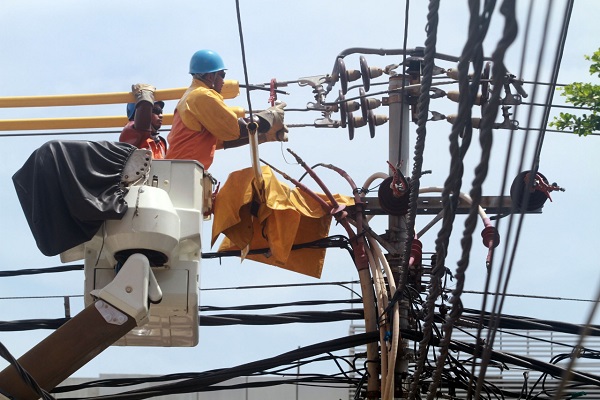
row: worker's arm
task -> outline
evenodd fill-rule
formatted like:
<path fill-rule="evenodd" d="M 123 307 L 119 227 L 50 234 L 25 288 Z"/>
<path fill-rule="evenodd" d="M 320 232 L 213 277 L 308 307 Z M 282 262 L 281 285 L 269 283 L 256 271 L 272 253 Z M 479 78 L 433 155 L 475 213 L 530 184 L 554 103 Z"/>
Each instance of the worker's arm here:
<path fill-rule="evenodd" d="M 237 116 L 223 101 L 222 97 L 216 91 L 203 87 L 199 87 L 189 94 L 186 99 L 184 104 L 178 104 L 178 110 L 184 123 L 188 128 L 200 131 L 203 127 L 219 140 L 224 141 L 236 140 L 240 138 L 240 129 Z"/>
<path fill-rule="evenodd" d="M 132 92 L 136 100 L 136 109 L 134 117 L 134 125 L 135 129 L 144 132 L 151 133 L 152 112 L 154 105 L 154 97 L 155 87 L 151 85 L 141 83 L 139 84 L 132 85 Z"/>
<path fill-rule="evenodd" d="M 148 137 L 152 129 L 151 126 L 153 106 L 154 106 L 152 102 L 143 101 L 136 104 L 136 112 L 134 118 L 134 125 L 135 129 L 144 132 L 148 132 Z"/>
<path fill-rule="evenodd" d="M 222 148 L 225 149 L 239 147 L 248 144 L 249 142 L 247 122 L 245 119 L 239 118 L 238 120 L 238 124 L 240 132 L 240 138 L 235 140 L 225 141 L 222 142 Z M 264 133 L 257 133 L 259 143 L 262 143 L 266 141 L 266 138 Z M 262 130 L 259 125 L 258 132 L 264 131 L 264 126 Z"/>
<path fill-rule="evenodd" d="M 232 148 L 248 144 L 248 133 L 245 119 L 238 119 L 236 114 L 223 102 L 222 96 L 213 90 L 201 86 L 189 93 L 184 102 L 178 104 L 177 109 L 184 123 L 188 128 L 200 131 L 204 128 L 218 139 L 217 148 Z M 287 137 L 284 132 L 278 133 L 283 127 L 283 109 L 286 103 L 283 103 L 257 114 L 257 118 L 259 137 L 259 144 L 268 141 L 286 141 Z"/>
<path fill-rule="evenodd" d="M 282 102 L 264 111 L 257 113 L 253 120 L 257 123 L 257 138 L 259 144 L 274 141 L 281 141 L 286 142 L 288 129 L 283 123 L 284 115 L 284 108 L 286 104 Z M 236 140 L 223 142 L 221 146 L 225 149 L 244 145 L 249 142 L 248 135 L 248 125 L 249 120 L 241 119 L 238 120 L 240 131 L 240 138 Z"/>
<path fill-rule="evenodd" d="M 155 88 L 148 84 L 136 84 L 132 86 L 132 93 L 136 99 L 135 108 L 134 121 L 133 125 L 129 124 L 124 128 L 118 141 L 131 144 L 139 148 L 150 137 L 152 130 L 151 124 L 152 120 L 152 113 L 154 105 L 154 94 Z"/>

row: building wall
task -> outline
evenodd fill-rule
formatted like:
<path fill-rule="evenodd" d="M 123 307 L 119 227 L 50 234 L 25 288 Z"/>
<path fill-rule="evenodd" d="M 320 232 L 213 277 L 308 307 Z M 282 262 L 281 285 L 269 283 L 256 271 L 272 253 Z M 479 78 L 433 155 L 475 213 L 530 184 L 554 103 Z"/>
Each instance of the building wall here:
<path fill-rule="evenodd" d="M 256 400 L 275 399 L 298 400 L 333 400 L 348 399 L 349 388 L 345 386 L 336 388 L 283 384 L 282 385 L 259 388 L 221 390 L 215 391 L 152 397 L 152 399 L 163 400 Z M 58 399 L 65 398 L 103 396 L 119 393 L 138 388 L 153 386 L 161 383 L 155 383 L 151 385 L 139 385 L 134 387 L 104 388 L 93 388 L 54 395 Z M 112 379 L 133 377 L 134 376 L 102 374 L 97 378 L 70 378 L 65 381 L 62 386 L 79 384 L 90 381 L 101 379 Z M 223 385 L 243 384 L 247 382 L 256 382 L 277 380 L 277 377 L 253 377 L 247 378 L 241 377 L 224 382 Z"/>

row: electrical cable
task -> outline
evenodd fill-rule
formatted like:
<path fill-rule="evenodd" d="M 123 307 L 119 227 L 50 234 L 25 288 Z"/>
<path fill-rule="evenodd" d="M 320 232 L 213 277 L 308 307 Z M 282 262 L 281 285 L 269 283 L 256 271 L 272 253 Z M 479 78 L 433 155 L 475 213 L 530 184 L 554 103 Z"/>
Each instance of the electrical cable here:
<path fill-rule="evenodd" d="M 28 320 L 6 321 L 0 321 L 0 331 L 4 332 L 17 331 L 22 331 L 44 329 L 57 329 L 64 324 L 69 321 L 70 318 L 61 318 L 57 319 L 32 319 Z"/>
<path fill-rule="evenodd" d="M 542 130 L 539 137 L 532 167 L 532 173 L 534 174 L 538 172 L 542 148 L 545 136 L 545 129 L 547 126 L 554 94 L 556 90 L 556 82 L 557 82 L 563 55 L 570 21 L 574 4 L 574 0 L 569 0 L 565 7 L 565 11 L 563 15 L 563 22 L 559 41 L 558 48 L 555 54 L 551 79 L 552 84 L 547 92 L 546 102 L 547 106 L 545 107 L 544 112 L 540 126 Z"/>
<path fill-rule="evenodd" d="M 490 3 L 492 11 L 494 2 L 486 2 L 484 7 L 485 11 L 480 18 L 479 13 L 479 1 L 470 0 L 469 5 L 470 14 L 469 23 L 469 32 L 457 68 L 458 72 L 460 97 L 457 118 L 453 124 L 449 138 L 450 166 L 450 171 L 445 182 L 442 197 L 444 216 L 441 227 L 435 242 L 436 256 L 436 264 L 432 271 L 430 279 L 429 290 L 427 297 L 423 330 L 423 338 L 419 344 L 419 348 L 415 370 L 414 377 L 417 381 L 423 370 L 427 356 L 426 349 L 430 341 L 434 316 L 435 301 L 441 293 L 441 277 L 445 270 L 444 264 L 458 201 L 458 196 L 452 196 L 452 193 L 459 193 L 461 188 L 463 172 L 464 172 L 463 159 L 469 147 L 472 133 L 471 118 L 471 113 L 479 86 L 479 81 L 483 64 L 483 54 L 482 43 L 487 33 L 491 16 L 489 9 Z M 474 73 L 471 83 L 468 74 L 472 60 Z M 417 388 L 415 384 L 411 386 L 411 397 L 416 396 Z M 463 138 L 459 145 L 459 136 Z"/>
<path fill-rule="evenodd" d="M 558 49 L 553 68 L 553 73 L 552 82 L 556 82 L 557 77 L 567 32 L 571 13 L 566 11 L 563 18 L 563 26 L 561 32 L 561 36 Z M 508 284 L 512 270 L 514 259 L 524 217 L 524 212 L 520 217 L 512 253 L 508 268 L 502 293 L 506 293 Z M 537 173 L 537 169 L 539 166 L 539 157 L 543 142 L 544 133 L 542 132 L 539 137 L 537 142 L 532 169 L 533 174 Z M 486 355 L 489 351 L 494 341 L 495 330 L 491 328 L 488 332 L 488 338 L 482 359 L 482 368 L 485 373 L 485 363 Z M 493 310 L 497 310 L 497 314 L 500 315 L 504 302 L 504 297 L 495 297 Z M 537 77 L 541 68 L 542 58 L 545 47 L 545 42 L 543 39 L 539 55 L 535 81 L 539 80 Z M 549 26 L 551 5 L 549 6 L 544 27 L 544 39 Z M 525 190 L 525 202 L 528 200 L 529 190 Z M 572 8 L 571 0 L 567 5 L 567 11 Z M 533 180 L 529 180 L 527 186 L 531 189 Z M 542 125 L 543 128 L 547 123 L 547 117 Z M 546 103 L 551 104 L 551 96 L 549 96 L 550 101 Z M 498 286 L 497 291 L 500 291 Z M 536 88 L 534 86 L 534 93 Z"/>
<path fill-rule="evenodd" d="M 287 303 L 267 304 L 246 305 L 240 306 L 231 306 L 227 307 L 217 306 L 199 306 L 199 311 L 202 312 L 230 311 L 243 310 L 258 310 L 281 307 L 311 306 L 312 305 L 341 304 L 352 304 L 361 303 L 360 299 L 350 299 L 348 300 L 314 300 L 291 302 Z"/>
<path fill-rule="evenodd" d="M 205 372 L 201 377 L 184 379 L 178 382 L 159 385 L 148 388 L 133 390 L 127 392 L 89 398 L 89 400 L 96 399 L 126 399 L 131 400 L 142 399 L 163 394 L 172 394 L 196 392 L 206 387 L 218 384 L 234 377 L 248 375 L 278 366 L 288 364 L 304 358 L 327 352 L 331 352 L 366 344 L 377 340 L 377 332 L 355 335 L 323 342 L 308 346 L 273 357 L 240 365 L 236 367 Z"/>
<path fill-rule="evenodd" d="M 592 322 L 600 302 L 600 288 L 599 286 L 596 297 L 597 299 L 589 313 L 589 316 L 584 328 L 579 335 L 579 340 L 575 347 L 574 354 L 569 363 L 561 378 L 560 383 L 555 396 L 558 400 L 560 397 L 566 386 L 566 382 L 569 380 L 575 363 L 575 359 L 580 355 L 584 340 L 591 330 Z M 568 4 L 572 7 L 572 2 Z"/>
<path fill-rule="evenodd" d="M 239 0 L 236 0 L 235 5 L 236 3 L 236 11 L 238 30 L 240 42 L 242 61 L 244 73 L 244 77 L 246 86 L 249 86 L 248 71 L 246 60 L 245 47 L 244 43 L 240 9 Z M 253 114 L 250 95 L 250 91 L 246 90 L 247 101 L 249 110 L 249 116 L 251 121 L 253 121 Z"/>
<path fill-rule="evenodd" d="M 536 324 L 532 326 L 532 322 L 525 318 L 516 317 L 520 319 L 515 319 L 515 317 L 507 316 L 503 316 L 502 321 L 506 324 L 513 328 L 511 321 L 519 322 L 521 324 L 520 329 L 544 329 L 552 331 L 563 331 L 568 332 L 573 334 L 577 334 L 581 328 L 574 325 L 561 323 L 555 321 L 551 323 L 554 325 L 549 325 L 544 321 L 536 322 Z M 470 313 L 475 315 L 478 314 L 478 310 L 474 310 L 466 309 L 465 312 Z M 596 335 L 600 335 L 600 329 L 596 328 Z M 563 329 L 563 325 L 565 327 L 572 326 L 568 329 Z M 202 321 L 205 317 L 201 317 Z M 544 325 L 540 325 L 541 322 Z M 463 319 L 465 318 L 463 315 Z"/>
<path fill-rule="evenodd" d="M 84 264 L 78 264 L 76 265 L 69 265 L 52 267 L 42 268 L 29 269 L 13 270 L 0 271 L 0 277 L 10 277 L 28 275 L 40 274 L 53 273 L 75 271 L 80 271 L 84 270 Z"/>
<path fill-rule="evenodd" d="M 240 325 L 274 325 L 294 323 L 316 323 L 333 322 L 355 320 L 360 320 L 364 318 L 363 309 L 350 309 L 346 310 L 326 311 L 312 311 L 284 313 L 269 315 L 226 314 L 212 315 L 200 315 L 200 324 L 203 326 L 217 326 Z"/>
<path fill-rule="evenodd" d="M 53 392 L 60 393 L 98 387 L 121 387 L 132 386 L 147 383 L 173 381 L 184 379 L 199 378 L 211 373 L 211 371 L 198 373 L 192 372 L 172 374 L 161 376 L 134 377 L 120 378 L 113 378 L 90 381 L 78 384 L 61 386 L 54 389 Z M 329 351 L 327 356 L 321 356 L 313 358 L 302 359 L 292 364 L 282 365 L 281 368 L 258 371 L 249 376 L 255 377 L 267 375 L 276 376 L 301 376 L 311 378 L 319 378 L 324 381 L 331 377 L 335 377 L 343 373 L 331 375 L 299 373 L 289 374 L 284 374 L 283 372 L 299 366 L 305 366 L 314 363 L 332 360 L 332 359 L 343 360 L 351 367 L 351 372 L 364 376 L 355 366 L 354 364 L 344 359 L 349 357 L 355 359 L 356 357 L 345 356 L 345 357 L 332 355 Z M 214 390 L 221 390 L 224 386 L 219 385 Z M 209 387 L 202 390 L 204 391 L 213 390 Z M 227 370 L 224 368 L 212 371 L 222 371 Z"/>
<path fill-rule="evenodd" d="M 503 80 L 507 72 L 504 62 L 506 51 L 516 38 L 518 29 L 516 17 L 515 1 L 503 1 L 499 11 L 505 16 L 505 22 L 503 34 L 492 56 L 492 84 L 493 88 L 489 102 L 483 109 L 480 133 L 481 154 L 479 163 L 475 169 L 475 174 L 470 193 L 472 201 L 468 217 L 465 221 L 463 235 L 461 241 L 462 252 L 454 275 L 456 279 L 456 287 L 450 300 L 451 309 L 443 325 L 443 336 L 441 343 L 440 356 L 437 363 L 436 372 L 433 377 L 428 399 L 432 400 L 432 396 L 437 389 L 437 379 L 441 373 L 448 353 L 448 346 L 454 324 L 460 317 L 462 308 L 461 296 L 463 291 L 466 273 L 469 263 L 469 256 L 473 240 L 472 236 L 477 223 L 482 193 L 482 186 L 487 176 L 492 146 L 493 125 L 498 113 Z M 492 13 L 496 2 L 488 2 L 485 7 L 484 12 Z M 476 389 L 475 398 L 479 397 L 480 389 Z"/>
<path fill-rule="evenodd" d="M 200 315 L 200 326 L 255 325 L 274 325 L 294 323 L 320 323 L 359 320 L 364 317 L 362 309 L 354 308 L 355 309 L 324 311 L 306 311 L 272 314 L 236 314 Z M 0 321 L 0 331 L 19 331 L 45 329 L 57 329 L 71 319 L 69 318 L 60 318 L 56 319 L 36 319 L 13 321 Z"/>
<path fill-rule="evenodd" d="M 224 384 L 200 387 L 194 390 L 198 393 L 221 391 L 227 391 L 237 389 L 246 389 L 266 387 L 271 387 L 283 385 L 292 385 L 316 387 L 343 388 L 357 384 L 360 379 L 354 379 L 350 380 L 343 378 L 338 378 L 330 376 L 313 374 L 309 376 L 287 379 L 252 381 L 242 383 L 226 385 Z M 78 390 L 75 385 L 71 386 L 58 387 L 61 392 L 53 391 L 59 393 L 64 393 Z M 79 398 L 60 397 L 66 400 L 81 400 L 80 396 Z M 171 392 L 165 391 L 163 395 L 168 396 Z M 64 388 L 70 389 L 66 391 L 60 390 Z M 145 397 L 135 397 L 138 398 L 147 398 Z"/>
<path fill-rule="evenodd" d="M 426 126 L 429 114 L 429 109 L 430 97 L 429 93 L 433 77 L 434 57 L 436 49 L 437 37 L 437 31 L 439 19 L 439 1 L 430 1 L 427 17 L 427 37 L 425 41 L 425 50 L 423 66 L 423 75 L 418 102 L 417 138 L 414 149 L 413 164 L 413 168 L 410 183 L 409 202 L 410 206 L 407 218 L 407 236 L 404 245 L 404 250 L 402 266 L 399 282 L 393 297 L 392 302 L 395 306 L 398 301 L 399 294 L 403 293 L 407 282 L 409 262 L 409 256 L 414 238 L 414 229 L 416 220 L 417 208 L 417 203 L 422 173 L 423 157 L 427 132 Z M 417 377 L 410 386 L 410 396 L 415 397 L 418 389 L 417 384 L 421 368 L 417 367 L 415 373 Z"/>
<path fill-rule="evenodd" d="M 44 400 L 55 400 L 53 396 L 39 386 L 35 379 L 28 373 L 12 355 L 4 345 L 0 341 L 0 356 L 10 363 L 17 373 L 20 379 L 31 389 L 36 393 Z M 8 396 L 11 394 L 9 393 L 3 393 L 0 387 L 0 392 Z"/>
<path fill-rule="evenodd" d="M 582 110 L 593 110 L 593 108 L 589 107 L 578 106 L 568 105 L 547 104 L 543 103 L 527 102 L 521 102 L 520 105 L 524 105 L 537 106 L 553 108 L 575 109 Z M 553 86 L 557 86 L 559 85 L 555 85 Z"/>
<path fill-rule="evenodd" d="M 0 297 L 0 300 L 21 300 L 42 299 L 59 299 L 81 298 L 85 297 L 82 295 L 48 295 L 44 296 L 14 296 Z"/>
<path fill-rule="evenodd" d="M 6 134 L 4 133 L 0 133 L 0 138 L 5 137 L 25 137 L 48 136 L 80 135 L 93 135 L 118 134 L 122 131 L 113 130 L 109 131 L 83 131 L 71 132 L 67 131 L 43 132 L 32 132 L 10 133 Z M 316 126 L 315 123 L 305 124 L 300 123 L 296 124 L 291 123 L 285 125 L 292 128 L 307 127 L 316 127 L 321 128 L 324 126 Z M 545 132 L 571 134 L 575 132 L 567 130 L 545 129 Z M 519 126 L 512 130 L 524 130 L 541 131 L 541 128 L 529 127 L 523 127 Z M 314 110 L 302 109 L 286 109 L 286 112 L 293 111 L 298 111 L 302 112 L 307 111 L 312 111 Z M 586 108 L 570 106 L 562 106 L 552 105 L 551 107 L 573 108 L 584 109 Z M 587 136 L 599 136 L 600 133 L 592 133 Z M 381 93 L 390 93 L 398 90 L 389 90 Z M 160 130 L 161 133 L 168 133 L 168 130 Z M 376 94 L 370 92 L 370 96 Z M 525 105 L 529 103 L 521 103 Z M 335 126 L 335 128 L 339 128 L 339 126 Z"/>
<path fill-rule="evenodd" d="M 548 129 L 544 129 L 544 130 L 547 134 L 548 132 L 557 133 L 574 134 L 575 132 L 574 131 L 562 130 Z M 536 131 L 542 131 L 542 129 L 540 128 L 526 127 L 519 127 L 515 129 L 517 130 Z M 600 136 L 600 132 L 591 132 L 586 135 L 588 136 Z"/>
<path fill-rule="evenodd" d="M 595 303 L 597 300 L 564 297 L 551 296 L 531 295 L 523 294 L 505 293 L 504 296 L 509 297 L 517 297 L 526 298 L 541 299 L 550 300 L 565 301 L 588 302 Z M 462 294 L 469 294 L 492 295 L 499 295 L 499 293 L 487 292 L 480 291 L 464 290 Z"/>
<path fill-rule="evenodd" d="M 529 37 L 534 7 L 535 0 L 532 0 L 529 5 L 526 21 L 523 45 L 521 50 L 520 71 L 519 75 L 523 77 L 524 71 L 525 59 L 528 54 L 527 47 L 529 43 Z M 515 138 L 514 131 L 511 129 L 505 162 L 501 187 L 499 194 L 504 194 L 507 183 L 508 170 Z M 493 268 L 493 257 L 490 261 L 489 270 L 485 281 L 484 292 L 488 292 L 490 288 Z M 505 241 L 507 249 L 510 240 L 512 229 L 511 229 L 513 220 L 511 212 L 511 218 L 509 223 L 508 236 Z M 477 334 L 476 339 L 479 343 L 481 339 L 481 333 L 483 326 L 480 320 L 477 326 Z M 484 296 L 482 300 L 480 319 L 483 317 L 483 312 L 487 307 L 487 296 Z M 523 146 L 523 150 L 521 154 L 519 171 L 524 159 L 525 146 Z M 472 365 L 470 382 L 475 375 L 475 364 Z M 504 258 L 501 265 L 500 277 L 502 274 L 504 262 Z M 515 119 L 519 109 L 515 108 Z M 499 220 L 496 225 L 496 230 L 500 225 Z M 526 142 L 526 136 L 522 139 Z M 534 86 L 534 91 L 537 89 Z M 506 255 L 506 250 L 504 254 Z"/>
<path fill-rule="evenodd" d="M 404 26 L 403 39 L 402 66 L 402 78 L 401 91 L 403 99 L 406 99 L 405 91 L 406 85 L 406 57 L 407 51 L 408 29 L 408 25 L 410 5 L 410 0 L 405 0 Z M 400 118 L 399 129 L 402 130 L 403 123 L 404 117 L 404 110 L 407 105 L 405 100 L 400 101 Z M 400 145 L 398 149 L 397 159 L 399 163 L 403 162 L 402 157 Z M 397 137 L 401 137 L 401 131 L 397 133 Z M 394 166 L 398 167 L 399 165 Z"/>
<path fill-rule="evenodd" d="M 292 247 L 292 251 L 294 250 L 310 248 L 316 249 L 327 248 L 338 248 L 347 250 L 353 260 L 354 256 L 349 239 L 342 235 L 335 235 L 309 242 L 300 244 L 294 244 Z M 232 251 L 227 251 L 207 253 L 202 253 L 201 257 L 204 259 L 228 257 L 241 257 L 241 250 L 230 250 Z M 261 249 L 253 249 L 248 251 L 248 254 L 264 254 L 271 250 L 268 248 L 263 248 Z"/>
<path fill-rule="evenodd" d="M 253 285 L 230 287 L 223 287 L 209 288 L 199 289 L 202 291 L 209 291 L 232 290 L 239 290 L 262 289 L 287 288 L 292 287 L 319 286 L 340 286 L 346 289 L 351 290 L 344 285 L 351 285 L 358 284 L 358 281 L 341 281 L 339 282 L 321 282 L 299 283 L 272 284 L 270 285 Z"/>
<path fill-rule="evenodd" d="M 409 202 L 410 206 L 407 221 L 407 236 L 404 246 L 403 262 L 398 284 L 391 302 L 395 306 L 407 283 L 409 254 L 414 235 L 414 228 L 416 220 L 417 203 L 422 172 L 423 154 L 425 148 L 426 126 L 428 117 L 430 96 L 429 91 L 433 77 L 434 55 L 436 50 L 439 2 L 435 0 L 430 0 L 427 18 L 427 35 L 425 46 L 423 77 L 424 84 L 421 88 L 418 103 L 419 108 L 417 134 L 413 159 L 413 168 L 410 183 Z M 420 364 L 423 359 L 423 353 L 416 353 L 420 357 L 415 371 L 413 381 L 410 387 L 410 399 L 417 395 L 419 376 L 424 366 Z M 420 345 L 418 351 L 424 351 Z"/>
<path fill-rule="evenodd" d="M 433 78 L 434 58 L 436 50 L 437 36 L 437 31 L 439 19 L 439 1 L 435 0 L 430 0 L 428 9 L 426 30 L 427 34 L 424 53 L 422 86 L 421 87 L 418 102 L 417 136 L 414 148 L 413 167 L 410 181 L 409 204 L 410 206 L 406 221 L 407 225 L 407 236 L 404 243 L 404 247 L 402 267 L 397 286 L 390 303 L 394 305 L 399 301 L 398 297 L 404 290 L 407 282 L 410 253 L 415 234 L 415 226 L 418 204 L 418 198 L 420 190 L 420 181 L 422 174 L 423 155 L 425 147 L 425 141 L 427 133 L 426 125 L 428 118 L 430 99 L 429 92 Z M 416 387 L 412 386 L 411 392 L 415 393 Z"/>

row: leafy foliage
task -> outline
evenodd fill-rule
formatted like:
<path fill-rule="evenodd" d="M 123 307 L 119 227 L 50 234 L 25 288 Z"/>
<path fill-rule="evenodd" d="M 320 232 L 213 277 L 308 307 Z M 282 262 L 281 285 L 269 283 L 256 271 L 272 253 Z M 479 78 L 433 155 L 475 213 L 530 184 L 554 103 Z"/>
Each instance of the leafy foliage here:
<path fill-rule="evenodd" d="M 579 116 L 574 114 L 561 112 L 549 125 L 555 127 L 559 130 L 571 130 L 580 136 L 586 136 L 595 131 L 600 131 L 600 85 L 588 83 L 575 82 L 558 89 L 562 92 L 561 95 L 566 97 L 566 101 L 576 107 L 580 107 L 590 109 L 590 114 L 585 113 Z M 600 78 L 600 49 L 590 56 L 585 56 L 586 60 L 591 61 L 591 65 L 589 69 L 590 75 L 596 75 Z"/>

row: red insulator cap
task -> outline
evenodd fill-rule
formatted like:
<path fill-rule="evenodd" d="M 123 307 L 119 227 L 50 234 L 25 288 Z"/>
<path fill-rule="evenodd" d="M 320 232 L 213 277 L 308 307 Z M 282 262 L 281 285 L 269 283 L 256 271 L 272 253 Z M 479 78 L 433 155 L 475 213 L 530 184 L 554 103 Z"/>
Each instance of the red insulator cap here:
<path fill-rule="evenodd" d="M 494 226 L 488 225 L 482 230 L 481 235 L 483 239 L 483 244 L 488 248 L 494 248 L 498 246 L 500 242 L 500 238 L 499 234 L 497 230 Z"/>

